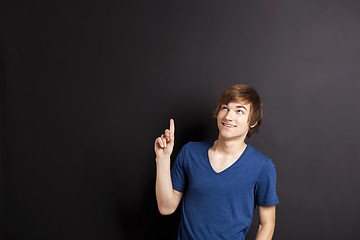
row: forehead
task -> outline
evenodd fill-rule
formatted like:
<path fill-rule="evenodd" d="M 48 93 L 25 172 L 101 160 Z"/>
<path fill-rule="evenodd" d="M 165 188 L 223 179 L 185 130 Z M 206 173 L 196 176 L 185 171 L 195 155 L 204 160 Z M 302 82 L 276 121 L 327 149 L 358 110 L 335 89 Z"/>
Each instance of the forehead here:
<path fill-rule="evenodd" d="M 235 106 L 244 106 L 248 109 L 249 109 L 251 104 L 250 103 L 250 102 L 243 99 L 239 99 L 237 100 L 233 100 L 228 102 L 226 105 L 237 107 Z"/>

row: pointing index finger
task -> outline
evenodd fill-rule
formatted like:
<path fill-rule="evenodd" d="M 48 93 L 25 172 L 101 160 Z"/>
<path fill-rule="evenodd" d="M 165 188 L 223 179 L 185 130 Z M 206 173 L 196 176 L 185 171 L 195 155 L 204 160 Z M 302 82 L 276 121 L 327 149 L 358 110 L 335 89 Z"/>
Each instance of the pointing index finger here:
<path fill-rule="evenodd" d="M 174 120 L 172 119 L 170 119 L 170 132 L 173 136 L 175 131 L 175 127 Z"/>

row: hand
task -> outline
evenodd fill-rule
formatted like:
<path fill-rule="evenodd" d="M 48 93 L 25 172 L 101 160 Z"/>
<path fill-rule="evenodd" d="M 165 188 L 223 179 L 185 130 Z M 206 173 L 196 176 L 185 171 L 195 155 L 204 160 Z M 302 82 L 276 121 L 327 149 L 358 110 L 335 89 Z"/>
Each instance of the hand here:
<path fill-rule="evenodd" d="M 170 119 L 170 130 L 168 129 L 165 130 L 164 134 L 163 134 L 155 140 L 154 149 L 156 154 L 156 158 L 162 158 L 166 157 L 170 158 L 170 156 L 173 150 L 174 144 L 174 137 L 175 127 L 174 120 L 172 119 Z"/>

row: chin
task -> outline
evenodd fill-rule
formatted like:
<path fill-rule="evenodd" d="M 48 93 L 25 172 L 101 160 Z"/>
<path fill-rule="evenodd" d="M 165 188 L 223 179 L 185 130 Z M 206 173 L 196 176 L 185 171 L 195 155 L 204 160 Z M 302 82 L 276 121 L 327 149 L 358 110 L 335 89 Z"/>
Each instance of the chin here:
<path fill-rule="evenodd" d="M 224 134 L 220 133 L 219 136 L 221 136 L 222 139 L 227 140 L 241 140 L 243 138 L 245 139 L 244 135 L 238 135 Z"/>
<path fill-rule="evenodd" d="M 239 136 L 237 136 L 226 134 L 220 134 L 223 139 L 228 140 L 239 138 Z"/>

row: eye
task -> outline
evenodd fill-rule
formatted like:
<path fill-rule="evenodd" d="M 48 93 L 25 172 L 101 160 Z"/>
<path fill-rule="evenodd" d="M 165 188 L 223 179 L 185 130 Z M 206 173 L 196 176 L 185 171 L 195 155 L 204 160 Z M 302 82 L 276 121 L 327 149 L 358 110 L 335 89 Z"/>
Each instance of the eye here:
<path fill-rule="evenodd" d="M 237 110 L 237 113 L 242 114 L 243 114 L 245 113 L 241 110 Z"/>
<path fill-rule="evenodd" d="M 223 110 L 227 110 L 227 107 L 223 106 L 222 109 Z"/>

